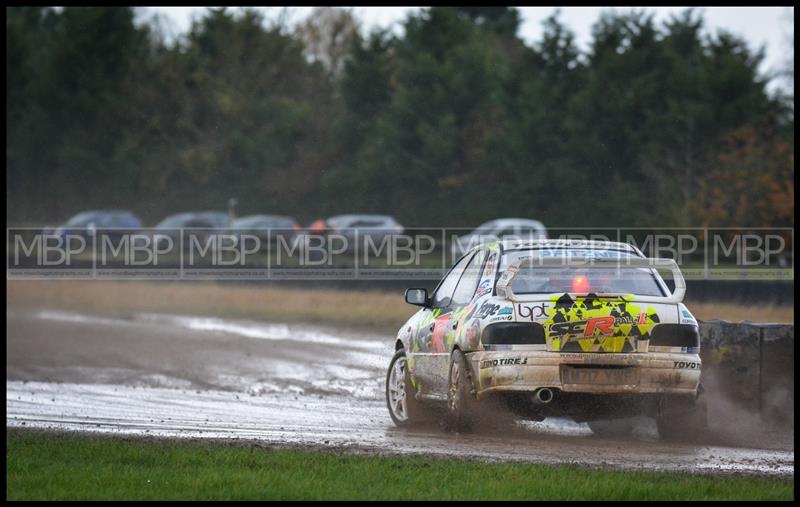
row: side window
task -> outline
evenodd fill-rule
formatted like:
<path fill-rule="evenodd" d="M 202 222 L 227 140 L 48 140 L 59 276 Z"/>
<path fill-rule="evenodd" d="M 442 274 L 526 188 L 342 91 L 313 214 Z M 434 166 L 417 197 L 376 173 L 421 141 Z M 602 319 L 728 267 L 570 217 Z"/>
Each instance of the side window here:
<path fill-rule="evenodd" d="M 189 220 L 185 223 L 184 227 L 191 228 L 207 228 L 211 229 L 215 226 L 208 220 L 201 218 L 194 218 Z"/>
<path fill-rule="evenodd" d="M 516 235 L 516 231 L 514 226 L 510 226 L 502 229 L 503 230 L 498 231 L 496 235 L 500 238 L 502 238 L 505 236 L 511 236 Z"/>
<path fill-rule="evenodd" d="M 540 230 L 534 227 L 525 225 L 520 227 L 520 234 L 525 238 L 535 238 L 540 236 L 541 234 Z"/>
<path fill-rule="evenodd" d="M 452 299 L 452 304 L 457 305 L 465 305 L 469 303 L 473 297 L 481 274 L 484 261 L 486 254 L 486 250 L 481 250 L 475 255 L 465 269 L 455 290 Z"/>
<path fill-rule="evenodd" d="M 95 226 L 99 228 L 112 227 L 116 225 L 114 222 L 114 216 L 101 215 L 95 222 Z"/>
<path fill-rule="evenodd" d="M 440 308 L 446 307 L 450 305 L 452 296 L 456 286 L 465 268 L 473 255 L 467 255 L 458 262 L 445 277 L 439 287 L 436 291 L 433 298 L 433 306 Z"/>

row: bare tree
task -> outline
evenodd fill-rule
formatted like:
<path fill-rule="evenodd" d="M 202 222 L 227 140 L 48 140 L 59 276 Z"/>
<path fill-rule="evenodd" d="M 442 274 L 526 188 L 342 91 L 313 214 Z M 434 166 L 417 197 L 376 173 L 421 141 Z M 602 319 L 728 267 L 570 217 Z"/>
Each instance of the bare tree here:
<path fill-rule="evenodd" d="M 785 65 L 780 75 L 786 80 L 790 93 L 793 99 L 794 81 L 794 7 L 786 7 L 783 17 L 783 22 L 785 27 L 784 36 L 784 42 L 788 50 L 788 56 L 785 61 Z"/>
<path fill-rule="evenodd" d="M 313 61 L 320 62 L 328 71 L 330 76 L 335 78 L 342 70 L 346 56 L 354 39 L 358 35 L 360 24 L 351 9 L 332 7 L 315 7 L 307 19 L 298 25 L 297 32 L 306 45 L 307 56 Z"/>

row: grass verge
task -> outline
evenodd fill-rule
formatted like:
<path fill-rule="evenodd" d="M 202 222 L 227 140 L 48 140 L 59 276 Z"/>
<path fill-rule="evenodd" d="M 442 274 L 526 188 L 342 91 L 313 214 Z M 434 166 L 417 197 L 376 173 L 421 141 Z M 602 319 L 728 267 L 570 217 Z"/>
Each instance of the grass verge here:
<path fill-rule="evenodd" d="M 793 500 L 793 481 L 785 479 L 583 469 L 579 467 L 485 462 L 434 458 L 373 456 L 273 449 L 256 446 L 232 446 L 211 442 L 163 440 L 141 440 L 81 434 L 54 434 L 37 431 L 9 429 L 7 433 L 7 500 L 49 499 L 69 500 L 132 499 L 330 499 L 345 500 L 433 499 L 672 500 L 748 499 Z"/>
<path fill-rule="evenodd" d="M 300 288 L 226 285 L 209 282 L 194 282 L 82 281 L 13 281 L 7 281 L 7 304 L 64 309 L 100 314 L 121 314 L 133 312 L 159 312 L 311 323 L 358 327 L 394 333 L 417 309 L 405 304 L 402 293 L 356 290 L 310 289 Z M 687 302 L 687 306 L 699 320 L 721 319 L 734 321 L 747 320 L 755 322 L 794 322 L 794 306 L 758 306 L 724 303 Z"/>

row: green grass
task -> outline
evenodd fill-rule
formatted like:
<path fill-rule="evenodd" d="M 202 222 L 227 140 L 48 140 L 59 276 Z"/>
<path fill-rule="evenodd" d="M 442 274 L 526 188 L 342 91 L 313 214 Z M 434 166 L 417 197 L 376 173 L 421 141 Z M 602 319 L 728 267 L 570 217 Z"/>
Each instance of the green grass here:
<path fill-rule="evenodd" d="M 650 499 L 667 500 L 700 499 L 793 499 L 793 481 L 772 478 L 694 475 L 670 473 L 593 470 L 572 466 L 554 466 L 411 457 L 392 457 L 271 449 L 252 444 L 235 446 L 212 442 L 131 439 L 8 429 L 7 435 L 7 499 L 344 499 Z"/>

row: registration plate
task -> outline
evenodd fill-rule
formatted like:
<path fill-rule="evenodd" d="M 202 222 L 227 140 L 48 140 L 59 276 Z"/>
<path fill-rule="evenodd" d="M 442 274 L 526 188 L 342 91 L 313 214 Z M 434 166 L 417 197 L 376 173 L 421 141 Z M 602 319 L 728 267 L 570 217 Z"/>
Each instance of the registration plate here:
<path fill-rule="evenodd" d="M 631 367 L 621 368 L 577 368 L 566 366 L 561 369 L 563 384 L 583 384 L 606 385 L 635 385 L 639 383 L 639 369 Z"/>

